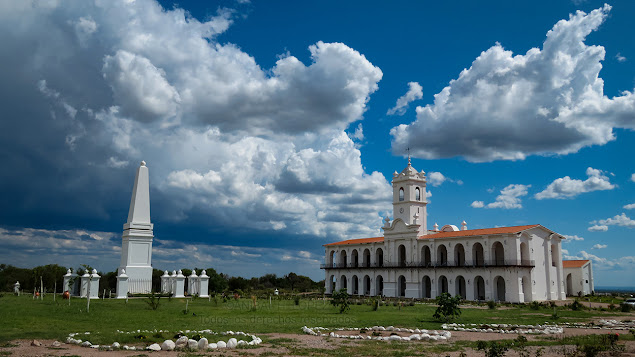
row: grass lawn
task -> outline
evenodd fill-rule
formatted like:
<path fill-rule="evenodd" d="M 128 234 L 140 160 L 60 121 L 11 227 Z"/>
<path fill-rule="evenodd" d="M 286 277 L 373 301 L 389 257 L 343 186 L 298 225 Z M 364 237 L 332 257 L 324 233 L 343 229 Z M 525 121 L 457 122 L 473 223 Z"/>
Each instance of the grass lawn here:
<path fill-rule="evenodd" d="M 381 306 L 378 311 L 373 311 L 369 305 L 351 305 L 351 310 L 343 314 L 338 314 L 338 309 L 321 300 L 301 300 L 297 307 L 292 300 L 273 300 L 270 306 L 269 300 L 259 300 L 255 312 L 251 299 L 232 300 L 226 303 L 197 299 L 190 300 L 161 298 L 158 310 L 152 310 L 143 298 L 124 300 L 91 300 L 90 313 L 86 312 L 86 299 L 72 298 L 70 304 L 58 296 L 54 303 L 51 295 L 47 295 L 43 301 L 33 300 L 31 296 L 15 296 L 6 294 L 0 301 L 0 343 L 18 339 L 53 339 L 64 340 L 70 332 L 91 332 L 90 339 L 92 343 L 107 344 L 117 341 L 121 343 L 148 342 L 161 342 L 181 330 L 197 330 L 210 329 L 216 332 L 231 330 L 257 334 L 262 333 L 301 333 L 301 326 L 344 327 L 364 327 L 376 325 L 431 329 L 440 329 L 441 323 L 431 318 L 437 306 L 429 304 L 417 304 L 403 307 Z M 462 315 L 455 322 L 462 323 L 501 323 L 534 324 L 549 322 L 587 322 L 596 317 L 610 318 L 621 313 L 592 310 L 574 311 L 558 307 L 559 320 L 552 320 L 552 309 L 531 310 L 527 307 L 500 308 L 494 309 L 467 307 L 462 309 Z M 130 331 L 155 329 L 171 331 L 163 334 L 118 334 L 117 330 Z M 134 335 L 143 335 L 143 341 L 136 339 Z M 186 303 L 189 311 L 185 315 Z"/>

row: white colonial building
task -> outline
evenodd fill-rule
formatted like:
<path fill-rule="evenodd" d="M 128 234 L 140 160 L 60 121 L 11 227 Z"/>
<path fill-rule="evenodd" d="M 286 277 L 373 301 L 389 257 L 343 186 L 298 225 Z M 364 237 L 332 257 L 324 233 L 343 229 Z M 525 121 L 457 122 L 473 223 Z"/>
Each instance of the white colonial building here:
<path fill-rule="evenodd" d="M 468 300 L 489 300 L 513 302 L 523 302 L 565 299 L 561 242 L 564 237 L 540 225 L 531 225 L 468 230 L 465 221 L 460 229 L 453 225 L 447 225 L 439 229 L 436 223 L 433 230 L 427 230 L 426 176 L 424 172 L 417 172 L 408 161 L 408 165 L 402 172 L 393 174 L 393 220 L 385 219 L 383 237 L 352 239 L 325 245 L 325 268 L 327 294 L 343 288 L 350 294 L 357 295 L 414 298 L 434 298 L 441 293 L 448 292 L 453 295 L 459 295 Z"/>
<path fill-rule="evenodd" d="M 566 290 L 566 294 L 570 296 L 582 296 L 590 294 L 594 291 L 594 284 L 592 270 L 592 264 L 590 260 L 564 260 L 563 263 Z"/>

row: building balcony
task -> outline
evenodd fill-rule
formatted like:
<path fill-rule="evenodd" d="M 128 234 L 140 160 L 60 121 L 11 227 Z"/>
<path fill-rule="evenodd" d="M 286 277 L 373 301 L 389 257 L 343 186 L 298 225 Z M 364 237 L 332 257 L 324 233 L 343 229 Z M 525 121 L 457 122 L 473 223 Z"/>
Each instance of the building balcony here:
<path fill-rule="evenodd" d="M 380 268 L 391 269 L 430 268 L 482 268 L 505 267 L 527 267 L 534 268 L 535 264 L 534 260 L 491 260 L 489 261 L 478 261 L 474 262 L 470 261 L 460 262 L 437 261 L 424 263 L 425 262 L 388 262 L 364 264 L 356 264 L 352 263 L 344 264 L 321 264 L 320 268 L 328 270 L 331 269 L 375 269 Z"/>

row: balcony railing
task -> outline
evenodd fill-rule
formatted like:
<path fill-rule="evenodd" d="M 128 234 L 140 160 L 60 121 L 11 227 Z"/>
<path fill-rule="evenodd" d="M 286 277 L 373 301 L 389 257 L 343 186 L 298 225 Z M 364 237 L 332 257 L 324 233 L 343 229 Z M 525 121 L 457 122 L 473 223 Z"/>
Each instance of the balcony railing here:
<path fill-rule="evenodd" d="M 321 269 L 361 269 L 384 268 L 389 268 L 393 269 L 402 268 L 481 268 L 504 267 L 535 267 L 535 263 L 534 260 L 489 260 L 487 261 L 480 261 L 450 262 L 446 261 L 418 262 L 388 262 L 364 264 L 356 264 L 352 263 L 344 264 L 340 264 L 336 263 L 332 264 L 321 264 Z"/>

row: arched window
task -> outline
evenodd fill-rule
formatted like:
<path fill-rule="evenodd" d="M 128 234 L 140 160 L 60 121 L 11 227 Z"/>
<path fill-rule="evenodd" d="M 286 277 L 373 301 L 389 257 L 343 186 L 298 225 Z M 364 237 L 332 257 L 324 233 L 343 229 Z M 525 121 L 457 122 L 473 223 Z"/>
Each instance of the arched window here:
<path fill-rule="evenodd" d="M 404 201 L 404 190 L 405 189 L 401 188 L 399 190 L 399 201 Z"/>
<path fill-rule="evenodd" d="M 415 190 L 415 192 L 416 200 L 419 201 L 421 200 L 421 195 L 419 187 L 418 186 Z"/>
<path fill-rule="evenodd" d="M 398 249 L 398 264 L 403 267 L 406 266 L 406 249 L 404 245 L 400 245 Z"/>

